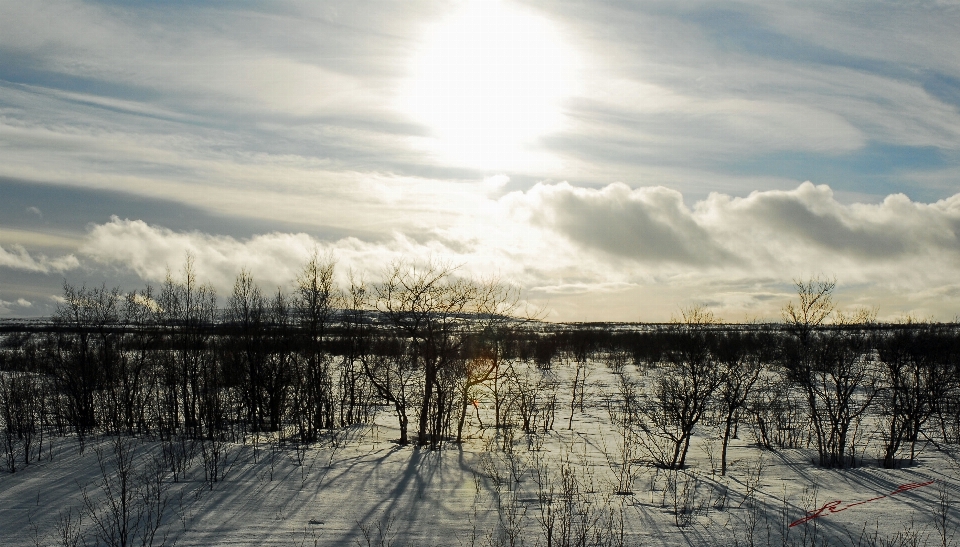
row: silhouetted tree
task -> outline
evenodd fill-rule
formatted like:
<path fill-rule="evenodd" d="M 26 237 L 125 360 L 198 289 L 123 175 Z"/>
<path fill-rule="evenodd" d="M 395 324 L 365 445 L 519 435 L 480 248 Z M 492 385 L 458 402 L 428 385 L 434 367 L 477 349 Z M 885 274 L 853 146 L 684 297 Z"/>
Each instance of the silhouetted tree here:
<path fill-rule="evenodd" d="M 210 377 L 209 370 L 216 365 L 212 345 L 212 327 L 217 317 L 216 293 L 211 286 L 199 284 L 191 255 L 187 255 L 182 271 L 182 280 L 176 281 L 169 272 L 161 287 L 158 302 L 166 346 L 161 365 L 164 413 L 165 417 L 161 425 L 164 431 L 174 431 L 183 428 L 192 435 L 200 435 L 200 407 L 204 377 Z"/>
<path fill-rule="evenodd" d="M 831 328 L 821 328 L 834 309 L 832 295 L 835 285 L 835 281 L 816 278 L 807 282 L 796 282 L 798 303 L 790 302 L 781 310 L 787 328 L 794 338 L 784 345 L 782 359 L 791 379 L 804 391 L 818 451 L 820 465 L 826 467 L 841 467 L 856 464 L 855 452 L 859 421 L 863 418 L 876 393 L 876 377 L 870 369 L 868 355 L 871 350 L 869 337 L 863 327 L 874 320 L 875 312 L 862 310 L 852 317 L 838 315 Z"/>
<path fill-rule="evenodd" d="M 115 374 L 115 367 L 120 353 L 119 344 L 118 289 L 108 290 L 104 287 L 91 289 L 74 287 L 64 284 L 64 301 L 59 305 L 54 318 L 56 329 L 56 342 L 51 365 L 57 388 L 66 398 L 68 419 L 74 430 L 82 447 L 86 434 L 98 425 L 96 397 L 110 375 Z"/>
<path fill-rule="evenodd" d="M 463 346 L 466 332 L 487 330 L 493 324 L 502 322 L 512 311 L 517 303 L 513 293 L 495 280 L 483 283 L 456 277 L 452 267 L 436 264 L 418 265 L 397 261 L 388 268 L 381 283 L 376 286 L 375 305 L 396 335 L 403 336 L 410 366 L 420 374 L 420 382 L 417 444 L 436 447 L 449 427 L 457 391 L 457 384 L 466 374 Z"/>
<path fill-rule="evenodd" d="M 315 251 L 297 277 L 294 304 L 302 338 L 301 353 L 306 362 L 304 382 L 305 394 L 305 404 L 309 409 L 310 419 L 307 425 L 307 436 L 315 439 L 319 429 L 334 427 L 336 401 L 330 358 L 324 350 L 324 340 L 336 309 L 340 304 L 341 298 L 334 281 L 335 262 L 331 256 L 322 257 Z"/>
<path fill-rule="evenodd" d="M 917 442 L 924 427 L 934 414 L 938 401 L 945 400 L 956 387 L 955 376 L 951 373 L 949 360 L 952 337 L 945 327 L 924 322 L 919 324 L 909 320 L 891 331 L 880 335 L 876 341 L 877 353 L 883 369 L 884 388 L 882 394 L 881 412 L 885 428 L 882 464 L 886 468 L 896 467 L 896 455 L 905 443 L 909 446 L 911 463 L 915 460 Z"/>
<path fill-rule="evenodd" d="M 669 329 L 658 373 L 654 381 L 653 390 L 642 413 L 644 419 L 640 421 L 642 447 L 654 460 L 657 464 L 672 469 L 678 469 L 684 466 L 694 429 L 707 412 L 709 404 L 722 381 L 719 365 L 713 352 L 715 334 L 711 328 L 718 322 L 711 312 L 702 307 L 697 306 L 681 310 L 682 318 Z"/>
<path fill-rule="evenodd" d="M 265 429 L 265 373 L 264 369 L 267 351 L 265 344 L 265 330 L 267 318 L 267 305 L 261 291 L 248 271 L 242 269 L 235 282 L 228 310 L 231 329 L 237 359 L 236 370 L 244 375 L 244 401 L 247 413 L 246 420 L 256 432 Z"/>
<path fill-rule="evenodd" d="M 726 475 L 727 465 L 727 456 L 729 441 L 734 432 L 739 414 L 745 407 L 759 379 L 762 370 L 761 351 L 756 335 L 740 332 L 726 332 L 717 337 L 714 350 L 720 369 L 720 382 L 716 397 L 722 425 L 721 468 L 721 475 Z"/>

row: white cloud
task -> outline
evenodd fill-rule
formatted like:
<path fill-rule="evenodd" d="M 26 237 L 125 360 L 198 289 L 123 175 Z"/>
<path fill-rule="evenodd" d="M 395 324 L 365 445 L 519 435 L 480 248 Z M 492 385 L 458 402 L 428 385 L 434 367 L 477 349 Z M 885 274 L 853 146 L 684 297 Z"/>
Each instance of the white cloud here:
<path fill-rule="evenodd" d="M 745 97 L 729 94 L 702 96 L 701 90 L 676 88 L 610 73 L 594 75 L 593 84 L 574 105 L 580 124 L 568 130 L 569 136 L 633 144 L 645 158 L 660 156 L 675 161 L 685 158 L 689 162 L 691 149 L 716 157 L 733 154 L 749 156 L 785 150 L 799 150 L 834 154 L 858 149 L 866 143 L 865 134 L 829 104 L 808 102 L 798 98 L 791 101 L 782 95 L 772 96 L 756 94 Z"/>
<path fill-rule="evenodd" d="M 40 273 L 65 272 L 83 266 L 120 265 L 155 283 L 193 252 L 203 275 L 226 291 L 240 267 L 249 267 L 264 286 L 288 283 L 314 246 L 337 252 L 342 265 L 373 272 L 393 256 L 432 256 L 462 265 L 468 273 L 500 272 L 565 309 L 588 310 L 590 293 L 639 297 L 642 287 L 685 286 L 674 294 L 764 310 L 791 277 L 822 271 L 887 295 L 902 295 L 902 306 L 941 301 L 940 311 L 957 300 L 948 292 L 957 263 L 957 197 L 925 204 L 891 192 L 943 197 L 955 192 L 955 159 L 960 146 L 960 116 L 951 85 L 959 73 L 955 11 L 932 4 L 792 7 L 755 1 L 728 3 L 525 2 L 555 24 L 581 61 L 574 94 L 561 105 L 566 125 L 523 151 L 544 161 L 490 173 L 454 168 L 443 157 L 424 153 L 429 136 L 423 120 L 394 110 L 421 32 L 455 4 L 381 2 L 362 5 L 288 2 L 267 8 L 197 5 L 174 11 L 147 4 L 109 5 L 72 0 L 41 3 L 8 3 L 0 20 L 0 48 L 28 75 L 0 86 L 0 176 L 168 199 L 218 215 L 303 226 L 304 231 L 355 235 L 331 242 L 289 232 L 236 239 L 116 219 L 92 228 L 80 253 L 61 256 L 9 225 L 0 236 L 0 267 Z M 839 190 L 797 183 L 819 172 Z M 891 149 L 889 165 L 864 165 Z M 619 180 L 630 182 L 598 188 L 581 187 Z M 573 306 L 572 294 L 588 295 Z"/>
<path fill-rule="evenodd" d="M 0 22 L 0 46 L 29 57 L 36 69 L 105 83 L 108 95 L 134 97 L 133 101 L 91 97 L 102 106 L 177 118 L 214 115 L 222 120 L 233 117 L 284 122 L 304 116 L 357 116 L 370 120 L 401 121 L 387 105 L 392 101 L 393 87 L 383 83 L 396 78 L 419 28 L 411 22 L 422 15 L 421 6 L 399 7 L 386 2 L 363 9 L 292 3 L 274 6 L 272 12 L 240 6 L 213 7 L 198 5 L 172 10 L 150 5 L 106 6 L 75 0 L 54 0 L 42 6 L 27 4 L 5 6 L 5 16 Z"/>
<path fill-rule="evenodd" d="M 791 191 L 759 191 L 742 198 L 716 193 L 688 208 L 683 205 L 681 194 L 661 187 L 632 189 L 620 183 L 600 189 L 578 188 L 564 183 L 538 185 L 526 193 L 515 192 L 501 199 L 517 216 L 559 235 L 580 252 L 566 253 L 554 242 L 552 257 L 564 257 L 564 262 L 553 262 L 553 276 L 574 271 L 590 276 L 579 281 L 587 291 L 604 283 L 631 282 L 639 286 L 683 287 L 678 294 L 738 310 L 737 316 L 752 308 L 760 317 L 776 317 L 777 308 L 789 297 L 790 279 L 818 274 L 835 275 L 850 297 L 879 305 L 891 314 L 907 305 L 931 311 L 948 320 L 960 304 L 959 298 L 940 299 L 924 292 L 955 285 L 955 273 L 960 267 L 960 194 L 931 204 L 915 202 L 897 193 L 876 204 L 845 204 L 838 202 L 829 186 L 806 183 Z M 770 294 L 781 294 L 781 300 L 771 303 Z"/>
<path fill-rule="evenodd" d="M 34 257 L 21 245 L 13 244 L 9 251 L 0 246 L 0 266 L 17 270 L 40 273 L 63 272 L 77 268 L 79 264 L 78 259 L 72 254 L 54 258 L 49 258 L 42 254 L 38 254 Z"/>
<path fill-rule="evenodd" d="M 131 269 L 144 279 L 155 282 L 163 280 L 168 271 L 176 274 L 188 254 L 194 257 L 198 277 L 222 290 L 229 286 L 241 268 L 249 269 L 264 287 L 288 283 L 295 275 L 295 269 L 309 257 L 315 242 L 304 234 L 264 234 L 243 242 L 230 237 L 191 232 L 175 232 L 167 228 L 151 226 L 140 220 L 122 220 L 114 216 L 110 222 L 94 226 L 81 250 L 83 255 L 103 264 L 119 264 Z"/>
<path fill-rule="evenodd" d="M 631 165 L 631 181 L 652 165 L 701 166 L 721 175 L 729 165 L 741 168 L 743 160 L 781 151 L 814 153 L 836 158 L 876 143 L 910 146 L 931 146 L 953 151 L 960 149 L 960 114 L 954 101 L 932 96 L 925 82 L 931 70 L 946 77 L 947 96 L 955 93 L 959 62 L 956 33 L 957 11 L 928 4 L 859 4 L 853 9 L 826 4 L 799 7 L 759 2 L 722 3 L 710 2 L 675 7 L 663 3 L 571 2 L 541 6 L 558 12 L 590 58 L 583 93 L 572 105 L 578 125 L 553 142 L 569 156 L 577 155 L 590 163 L 594 173 L 614 161 Z M 770 174 L 782 171 L 782 163 L 764 166 Z M 750 181 L 742 180 L 735 191 L 750 191 Z M 905 185 L 913 182 L 905 176 L 897 181 Z M 671 184 L 661 178 L 655 184 Z"/>
<path fill-rule="evenodd" d="M 576 188 L 565 182 L 556 185 L 539 184 L 524 194 L 522 200 L 531 212 L 531 219 L 534 224 L 553 228 L 581 245 L 644 262 L 706 265 L 725 260 L 724 252 L 713 242 L 705 229 L 698 225 L 684 204 L 680 193 L 663 187 L 642 188 L 633 190 L 623 183 L 616 183 L 599 190 Z"/>
<path fill-rule="evenodd" d="M 11 3 L 0 23 L 0 45 L 37 70 L 64 75 L 59 89 L 28 80 L 1 88 L 0 139 L 17 146 L 0 147 L 0 174 L 10 177 L 132 192 L 226 213 L 272 219 L 321 218 L 332 227 L 365 230 L 375 224 L 382 235 L 414 218 L 425 227 L 469 198 L 434 190 L 455 179 L 478 179 L 489 173 L 455 171 L 442 158 L 423 153 L 424 123 L 392 110 L 419 34 L 439 12 L 434 4 L 380 2 L 375 9 L 288 3 L 274 11 L 198 6 L 179 10 L 55 0 L 49 3 Z M 637 181 L 700 193 L 718 189 L 742 194 L 755 188 L 783 187 L 791 172 L 776 164 L 752 165 L 766 154 L 801 152 L 840 158 L 873 143 L 939 147 L 948 152 L 960 149 L 960 112 L 925 92 L 917 81 L 875 71 L 741 51 L 719 49 L 702 22 L 691 22 L 708 4 L 676 10 L 659 4 L 540 3 L 534 7 L 563 28 L 564 39 L 589 58 L 575 97 L 563 104 L 567 128 L 523 152 L 549 159 L 508 173 L 513 188 L 534 180 Z M 933 8 L 914 6 L 904 14 L 886 7 L 869 10 L 876 20 L 939 22 L 929 44 L 915 23 L 896 40 L 916 46 L 890 53 L 876 47 L 882 32 L 865 28 L 851 13 L 826 6 L 807 9 L 741 4 L 729 8 L 754 18 L 760 30 L 780 31 L 797 39 L 826 27 L 839 53 L 884 59 L 908 72 L 933 62 L 948 76 L 957 63 L 929 57 L 930 51 L 953 51 L 944 21 Z M 398 179 L 373 189 L 370 180 L 421 178 L 431 190 L 391 204 L 373 198 L 410 195 Z M 781 24 L 805 13 L 802 33 Z M 71 85 L 76 77 L 93 79 L 103 86 Z M 897 180 L 901 185 L 920 184 L 912 173 Z M 868 195 L 874 188 L 853 188 Z"/>
<path fill-rule="evenodd" d="M 758 191 L 744 198 L 715 193 L 687 208 L 680 193 L 663 187 L 632 188 L 620 183 L 597 189 L 580 188 L 567 183 L 540 184 L 526 192 L 514 192 L 479 208 L 477 214 L 453 226 L 416 236 L 399 234 L 376 241 L 353 238 L 325 242 L 301 233 L 270 233 L 243 239 L 192 232 L 178 232 L 136 220 L 115 219 L 92 228 L 80 255 L 100 264 L 127 267 L 149 282 L 160 282 L 170 269 L 176 277 L 187 253 L 193 254 L 199 279 L 212 283 L 221 294 L 228 294 L 240 268 L 247 268 L 264 289 L 289 285 L 314 249 L 332 253 L 338 260 L 341 277 L 351 270 L 375 281 L 386 264 L 395 259 L 436 260 L 459 266 L 462 274 L 476 276 L 496 275 L 523 288 L 535 304 L 547 306 L 555 319 L 667 319 L 680 303 L 709 303 L 725 318 L 777 318 L 779 309 L 791 296 L 791 279 L 819 274 L 837 277 L 844 300 L 881 307 L 881 317 L 896 316 L 909 311 L 951 320 L 960 305 L 954 274 L 960 266 L 960 195 L 926 205 L 895 194 L 876 204 L 842 204 L 828 187 L 806 183 L 790 191 Z"/>
<path fill-rule="evenodd" d="M 773 272 L 817 261 L 827 266 L 831 261 L 855 261 L 864 266 L 927 260 L 948 265 L 960 261 L 960 194 L 931 204 L 914 202 L 902 194 L 889 195 L 879 204 L 842 204 L 827 185 L 816 186 L 808 182 L 791 191 L 757 191 L 742 199 L 717 192 L 687 209 L 679 192 L 661 187 L 631 188 L 619 182 L 600 189 L 578 188 L 566 183 L 537 185 L 529 191 L 510 194 L 502 200 L 516 211 L 521 211 L 533 224 L 550 228 L 583 248 L 654 266 L 677 263 L 700 267 L 763 268 Z"/>
<path fill-rule="evenodd" d="M 843 205 L 836 200 L 831 189 L 825 185 L 815 186 L 808 182 L 791 191 L 754 192 L 745 198 L 735 198 L 715 193 L 697 207 L 697 215 L 714 231 L 730 234 L 731 239 L 738 234 L 749 234 L 750 247 L 763 246 L 770 247 L 770 255 L 775 248 L 789 249 L 798 254 L 815 253 L 831 254 L 868 263 L 884 263 L 928 257 L 952 262 L 960 258 L 960 194 L 932 204 L 916 203 L 901 194 L 887 196 L 881 203 Z"/>
<path fill-rule="evenodd" d="M 24 298 L 18 298 L 14 301 L 9 301 L 0 299 L 0 315 L 12 315 L 23 314 L 27 309 L 32 307 L 32 303 Z"/>
<path fill-rule="evenodd" d="M 222 294 L 228 294 L 239 271 L 244 268 L 251 272 L 258 284 L 266 290 L 290 286 L 303 266 L 315 250 L 322 254 L 332 252 L 338 262 L 340 275 L 344 278 L 351 270 L 372 279 L 391 261 L 402 258 L 428 259 L 432 257 L 458 264 L 452 257 L 457 254 L 438 241 L 421 244 L 401 235 L 385 242 L 367 242 L 354 238 L 346 238 L 333 243 L 320 241 L 304 233 L 268 233 L 244 239 L 194 232 L 178 232 L 162 227 L 149 225 L 141 220 L 124 220 L 114 217 L 110 222 L 93 227 L 80 251 L 83 256 L 101 264 L 122 266 L 132 270 L 145 280 L 153 282 L 163 281 L 169 271 L 176 279 L 188 253 L 193 258 L 196 274 L 201 281 L 210 283 Z"/>

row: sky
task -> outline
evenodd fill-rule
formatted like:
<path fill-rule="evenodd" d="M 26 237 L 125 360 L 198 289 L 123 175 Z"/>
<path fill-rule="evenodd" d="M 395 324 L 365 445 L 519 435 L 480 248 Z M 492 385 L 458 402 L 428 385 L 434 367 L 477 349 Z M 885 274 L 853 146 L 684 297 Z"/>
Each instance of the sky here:
<path fill-rule="evenodd" d="M 55 311 L 64 284 L 138 289 L 179 275 L 188 253 L 201 280 L 211 285 L 225 304 L 237 273 L 246 268 L 266 293 L 288 287 L 314 251 L 334 257 L 342 283 L 350 274 L 374 283 L 392 261 L 444 263 L 466 278 L 499 280 L 520 289 L 524 303 L 551 321 L 666 321 L 688 306 L 704 306 L 726 321 L 778 320 L 799 279 L 834 278 L 839 308 L 870 307 L 885 321 L 911 317 L 949 322 L 960 316 L 960 29 L 960 2 L 740 2 L 480 0 L 430 1 L 125 2 L 120 0 L 23 2 L 0 0 L 0 317 L 45 316 Z"/>

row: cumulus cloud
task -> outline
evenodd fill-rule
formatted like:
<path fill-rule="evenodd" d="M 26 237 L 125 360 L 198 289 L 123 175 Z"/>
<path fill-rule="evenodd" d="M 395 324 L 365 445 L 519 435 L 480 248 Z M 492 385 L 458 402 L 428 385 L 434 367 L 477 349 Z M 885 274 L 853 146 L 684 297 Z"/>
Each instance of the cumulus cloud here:
<path fill-rule="evenodd" d="M 72 254 L 54 258 L 49 258 L 41 253 L 33 256 L 21 245 L 11 245 L 9 251 L 0 246 L 0 267 L 8 268 L 30 272 L 40 273 L 63 272 L 77 268 L 79 264 L 78 259 Z"/>
<path fill-rule="evenodd" d="M 460 225 L 414 236 L 397 233 L 375 241 L 350 237 L 328 242 L 302 233 L 270 233 L 242 239 L 196 232 L 179 232 L 137 220 L 114 219 L 91 228 L 79 255 L 91 263 L 128 268 L 147 281 L 161 282 L 169 271 L 176 277 L 187 254 L 193 256 L 198 278 L 214 285 L 221 294 L 229 293 L 237 273 L 246 267 L 263 288 L 289 286 L 314 250 L 335 255 L 344 278 L 350 270 L 375 281 L 386 264 L 395 259 L 438 260 L 461 267 L 461 274 L 479 276 L 499 274 L 504 280 L 524 288 L 532 298 L 557 313 L 552 318 L 644 318 L 666 319 L 686 299 L 708 304 L 727 317 L 777 317 L 779 307 L 791 297 L 791 279 L 818 274 L 836 276 L 847 298 L 859 304 L 877 305 L 888 314 L 911 312 L 950 318 L 959 299 L 950 290 L 960 290 L 953 273 L 960 267 L 960 194 L 934 203 L 920 203 L 896 193 L 876 204 L 842 203 L 828 186 L 805 183 L 790 191 L 757 191 L 742 198 L 716 193 L 687 207 L 680 192 L 661 187 L 632 188 L 619 182 L 600 189 L 541 183 L 527 191 L 506 194 Z M 586 294 L 606 298 L 606 308 L 588 300 Z"/>
<path fill-rule="evenodd" d="M 221 289 L 230 285 L 240 269 L 245 268 L 255 275 L 263 285 L 287 284 L 295 275 L 295 269 L 309 257 L 316 242 L 304 234 L 284 234 L 276 233 L 260 235 L 244 241 L 230 237 L 193 232 L 178 232 L 162 227 L 152 226 L 141 220 L 122 220 L 114 216 L 109 223 L 94 226 L 81 250 L 83 255 L 103 264 L 122 265 L 134 271 L 142 278 L 149 281 L 162 281 L 168 273 L 176 274 L 188 255 L 193 257 L 195 269 L 199 278 Z"/>
<path fill-rule="evenodd" d="M 333 242 L 324 242 L 303 233 L 269 233 L 243 239 L 197 232 L 178 232 L 164 227 L 148 225 L 145 221 L 113 218 L 110 222 L 92 227 L 81 250 L 82 255 L 102 264 L 128 267 L 146 281 L 162 281 L 169 273 L 176 278 L 188 255 L 192 257 L 198 278 L 213 285 L 219 292 L 229 291 L 240 269 L 248 270 L 262 287 L 289 287 L 303 266 L 315 251 L 322 254 L 332 253 L 339 263 L 341 274 L 346 275 L 350 270 L 359 274 L 376 275 L 389 261 L 401 258 L 428 259 L 432 257 L 447 259 L 456 253 L 440 242 L 418 243 L 399 234 L 387 242 L 367 242 L 352 237 Z"/>
<path fill-rule="evenodd" d="M 576 188 L 567 183 L 550 185 L 538 184 L 520 197 L 515 195 L 513 200 L 529 209 L 533 223 L 552 228 L 585 247 L 599 249 L 611 254 L 650 263 L 670 262 L 694 265 L 705 265 L 723 262 L 727 257 L 726 253 L 714 243 L 709 233 L 697 223 L 684 204 L 681 193 L 662 187 L 632 189 L 623 183 L 616 183 L 599 190 Z"/>
<path fill-rule="evenodd" d="M 691 266 L 742 267 L 777 270 L 810 263 L 829 270 L 832 261 L 852 261 L 869 266 L 925 258 L 951 265 L 960 259 L 960 194 L 931 204 L 915 202 L 901 194 L 891 195 L 878 204 L 842 204 L 828 186 L 805 183 L 793 190 L 756 191 L 743 198 L 716 193 L 688 208 L 679 192 L 661 187 L 631 188 L 619 182 L 600 189 L 577 188 L 567 183 L 539 184 L 526 193 L 513 193 L 503 199 L 513 209 L 523 211 L 533 224 L 548 227 L 581 246 L 647 265 L 680 264 Z"/>
<path fill-rule="evenodd" d="M 558 238 L 549 247 L 549 256 L 564 260 L 550 262 L 552 270 L 539 276 L 543 293 L 550 284 L 541 281 L 553 276 L 565 279 L 566 288 L 583 286 L 585 291 L 611 283 L 624 283 L 633 287 L 668 286 L 680 298 L 693 298 L 725 308 L 743 310 L 752 308 L 758 316 L 776 317 L 777 307 L 790 297 L 790 280 L 821 273 L 837 277 L 841 287 L 859 302 L 892 310 L 910 305 L 942 315 L 957 304 L 956 300 L 929 296 L 956 285 L 954 274 L 960 266 L 960 194 L 934 203 L 917 202 L 897 193 L 876 204 L 841 203 L 828 186 L 805 183 L 792 190 L 756 191 L 742 198 L 716 192 L 687 208 L 680 193 L 664 188 L 632 188 L 620 183 L 598 189 L 580 188 L 561 183 L 538 185 L 526 192 L 511 193 L 500 200 L 514 215 Z M 562 242 L 579 251 L 564 253 Z M 568 279 L 579 274 L 573 284 Z"/>
<path fill-rule="evenodd" d="M 24 313 L 27 309 L 32 307 L 33 304 L 29 301 L 23 298 L 18 298 L 14 301 L 8 301 L 0 298 L 0 314 Z"/>
<path fill-rule="evenodd" d="M 731 237 L 741 234 L 750 234 L 749 243 L 758 244 L 768 241 L 768 246 L 780 246 L 784 244 L 798 252 L 825 252 L 869 262 L 911 258 L 927 255 L 956 260 L 960 254 L 960 194 L 932 204 L 916 203 L 903 194 L 888 195 L 880 204 L 859 204 L 845 205 L 837 201 L 831 189 L 825 185 L 815 186 L 807 181 L 795 190 L 754 192 L 745 198 L 734 198 L 720 194 L 713 194 L 698 206 L 696 214 L 712 230 L 729 232 Z"/>

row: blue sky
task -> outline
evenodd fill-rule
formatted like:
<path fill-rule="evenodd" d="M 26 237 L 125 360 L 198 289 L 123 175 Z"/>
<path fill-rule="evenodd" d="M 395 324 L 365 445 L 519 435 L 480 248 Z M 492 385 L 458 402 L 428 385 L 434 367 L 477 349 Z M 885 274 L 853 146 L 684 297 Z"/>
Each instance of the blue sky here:
<path fill-rule="evenodd" d="M 314 249 L 333 254 L 344 279 L 351 270 L 373 281 L 391 260 L 432 260 L 458 265 L 461 275 L 498 277 L 523 289 L 524 298 L 554 320 L 667 320 L 683 306 L 705 304 L 725 320 L 777 319 L 797 278 L 835 276 L 842 307 L 874 306 L 883 320 L 907 315 L 952 321 L 960 310 L 960 98 L 960 4 L 952 2 L 646 2 L 473 0 L 434 2 L 23 2 L 0 1 L 0 317 L 46 315 L 54 309 L 63 283 L 139 287 L 177 273 L 187 253 L 224 301 L 240 268 L 247 268 L 264 287 L 288 286 Z"/>

